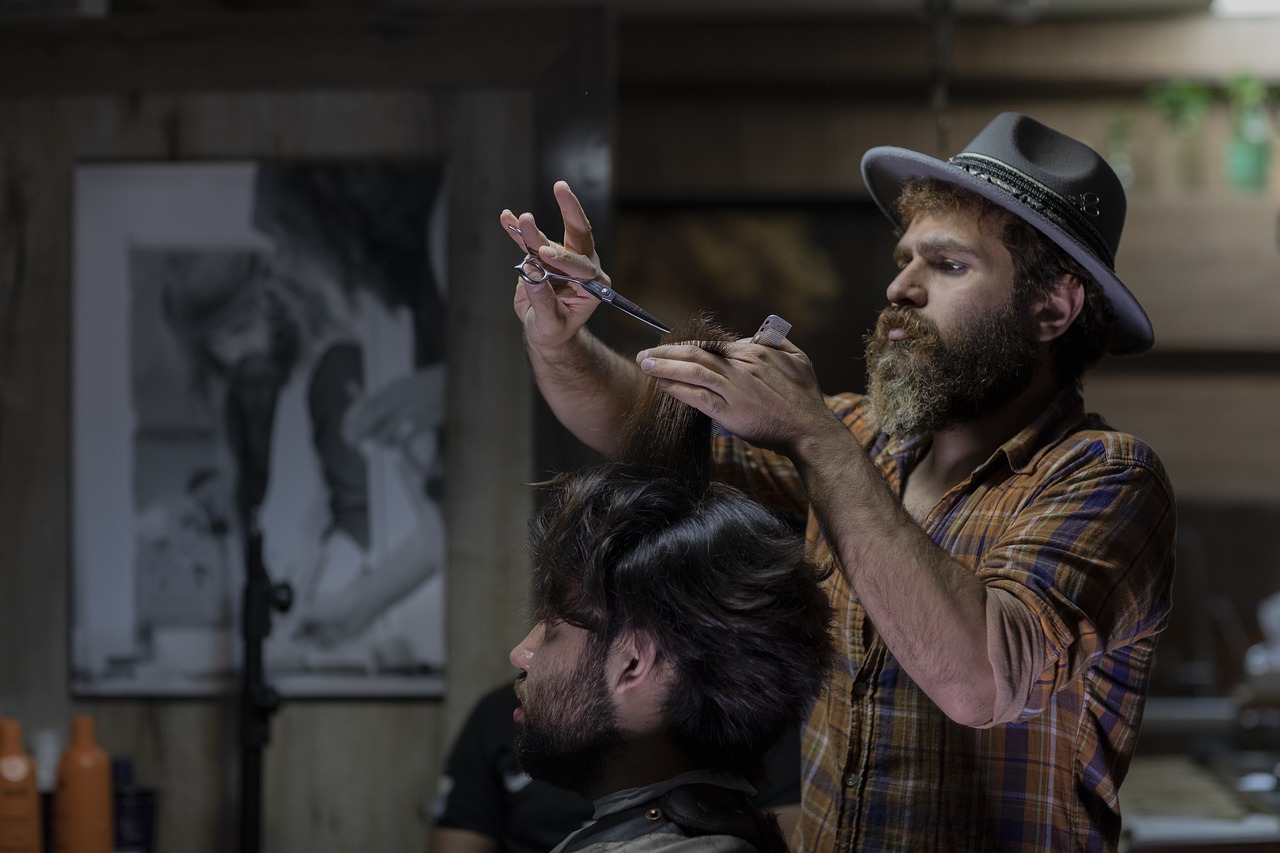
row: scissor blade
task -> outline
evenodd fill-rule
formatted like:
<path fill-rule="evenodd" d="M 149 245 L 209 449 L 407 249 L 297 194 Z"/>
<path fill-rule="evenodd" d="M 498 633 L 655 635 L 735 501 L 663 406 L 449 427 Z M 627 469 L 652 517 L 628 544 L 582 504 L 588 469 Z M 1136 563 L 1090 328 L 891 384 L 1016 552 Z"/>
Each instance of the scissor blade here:
<path fill-rule="evenodd" d="M 633 317 L 651 326 L 664 333 L 671 333 L 671 328 L 636 304 L 615 293 L 611 304 Z"/>
<path fill-rule="evenodd" d="M 580 282 L 583 287 L 602 301 L 612 305 L 627 314 L 665 333 L 669 333 L 671 328 L 633 302 L 620 295 L 612 288 L 594 280 Z"/>

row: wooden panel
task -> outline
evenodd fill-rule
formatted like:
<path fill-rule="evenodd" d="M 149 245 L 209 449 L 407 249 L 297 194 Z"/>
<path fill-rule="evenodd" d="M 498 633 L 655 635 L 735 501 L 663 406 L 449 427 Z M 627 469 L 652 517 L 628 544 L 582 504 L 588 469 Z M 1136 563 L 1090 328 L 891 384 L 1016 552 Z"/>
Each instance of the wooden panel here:
<path fill-rule="evenodd" d="M 904 22 L 829 17 L 795 20 L 795 16 L 765 23 L 739 20 L 631 21 L 623 30 L 619 45 L 623 91 L 653 87 L 785 88 L 796 95 L 803 89 L 896 88 L 905 82 L 925 83 L 931 71 L 933 28 L 927 20 Z M 995 22 L 961 21 L 955 25 L 951 65 L 955 86 L 971 87 L 991 81 L 1017 81 L 1067 90 L 1133 88 L 1174 77 L 1219 78 L 1247 70 L 1272 80 L 1280 79 L 1280 21 L 1266 19 L 1224 20 L 1201 16 L 1120 20 L 1048 21 L 1025 26 Z"/>
<path fill-rule="evenodd" d="M 1273 503 L 1280 499 L 1280 384 L 1280 376 L 1182 376 L 1099 374 L 1087 379 L 1085 395 L 1087 409 L 1101 413 L 1113 426 L 1136 434 L 1152 445 L 1162 458 L 1180 500 Z"/>
<path fill-rule="evenodd" d="M 476 87 L 538 84 L 571 56 L 595 51 L 588 33 L 599 43 L 598 15 L 473 12 L 444 10 L 426 14 L 297 13 L 285 11 L 120 16 L 96 21 L 0 22 L 0 92 L 7 94 L 44 94 L 126 90 L 157 91 L 260 88 L 266 80 L 276 87 L 373 87 L 403 84 Z M 520 80 L 515 79 L 509 60 L 516 49 L 521 56 Z"/>
<path fill-rule="evenodd" d="M 720 198 L 801 198 L 866 197 L 858 166 L 865 150 L 877 145 L 898 145 L 938 156 L 949 156 L 970 140 L 999 110 L 1019 109 L 1099 147 L 1105 146 L 1108 125 L 1121 111 L 1133 109 L 1133 102 L 1117 99 L 1088 101 L 1015 98 L 957 102 L 950 111 L 951 124 L 946 145 L 940 144 L 933 115 L 922 99 L 903 103 L 837 98 L 798 98 L 782 95 L 687 98 L 633 95 L 620 117 L 617 192 L 627 199 Z"/>
<path fill-rule="evenodd" d="M 1131 201 L 1117 269 L 1144 304 L 1156 331 L 1157 347 L 1178 349 L 1280 350 L 1280 246 L 1277 231 L 1280 220 L 1280 204 L 1268 199 L 1230 198 L 1203 194 L 1169 201 L 1138 196 Z"/>

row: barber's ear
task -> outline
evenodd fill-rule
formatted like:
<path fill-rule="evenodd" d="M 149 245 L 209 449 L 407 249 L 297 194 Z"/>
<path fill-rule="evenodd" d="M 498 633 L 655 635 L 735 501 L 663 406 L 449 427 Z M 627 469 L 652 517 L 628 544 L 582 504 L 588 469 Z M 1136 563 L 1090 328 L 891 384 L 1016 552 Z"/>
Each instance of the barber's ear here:
<path fill-rule="evenodd" d="M 1038 302 L 1034 314 L 1039 340 L 1043 342 L 1052 341 L 1064 334 L 1082 310 L 1084 299 L 1084 286 L 1076 276 L 1067 274 L 1060 277 L 1045 296 Z"/>
<path fill-rule="evenodd" d="M 661 676 L 663 668 L 659 665 L 657 644 L 648 632 L 633 632 L 616 640 L 610 655 L 609 671 L 610 683 L 616 693 L 622 693 L 650 684 Z"/>

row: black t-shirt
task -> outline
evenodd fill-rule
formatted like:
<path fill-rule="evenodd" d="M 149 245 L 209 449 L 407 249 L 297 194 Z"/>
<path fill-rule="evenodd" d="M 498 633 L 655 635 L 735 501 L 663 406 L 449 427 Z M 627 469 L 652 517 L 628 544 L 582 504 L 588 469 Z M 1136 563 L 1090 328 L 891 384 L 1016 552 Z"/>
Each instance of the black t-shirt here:
<path fill-rule="evenodd" d="M 518 704 L 512 685 L 508 684 L 490 692 L 477 703 L 454 744 L 447 761 L 436 806 L 436 827 L 464 829 L 498 839 L 505 853 L 546 853 L 592 818 L 592 803 L 574 793 L 531 778 L 520 767 L 514 748 L 515 725 L 511 715 Z M 800 738 L 798 726 L 790 728 L 767 756 L 767 776 L 753 802 L 764 809 L 800 802 L 799 760 Z"/>

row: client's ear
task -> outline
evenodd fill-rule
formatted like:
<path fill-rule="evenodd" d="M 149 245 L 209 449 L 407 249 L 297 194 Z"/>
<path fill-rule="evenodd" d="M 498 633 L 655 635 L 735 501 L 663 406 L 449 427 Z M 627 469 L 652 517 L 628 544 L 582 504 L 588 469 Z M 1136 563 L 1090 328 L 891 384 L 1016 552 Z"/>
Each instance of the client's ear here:
<path fill-rule="evenodd" d="M 617 640 L 611 650 L 606 670 L 609 685 L 619 723 L 625 731 L 638 735 L 659 730 L 664 727 L 664 711 L 672 683 L 672 672 L 669 661 L 660 656 L 658 645 L 652 635 L 646 632 L 634 632 Z"/>
<path fill-rule="evenodd" d="M 644 631 L 635 631 L 617 639 L 610 652 L 607 671 L 613 691 L 620 695 L 652 684 L 655 679 L 662 681 L 665 677 L 665 667 L 660 664 L 657 644 L 652 635 Z"/>

